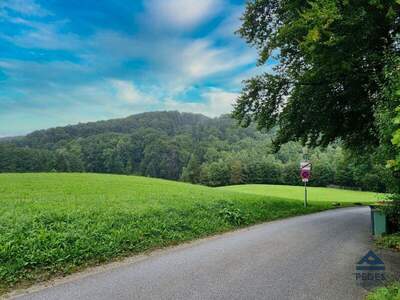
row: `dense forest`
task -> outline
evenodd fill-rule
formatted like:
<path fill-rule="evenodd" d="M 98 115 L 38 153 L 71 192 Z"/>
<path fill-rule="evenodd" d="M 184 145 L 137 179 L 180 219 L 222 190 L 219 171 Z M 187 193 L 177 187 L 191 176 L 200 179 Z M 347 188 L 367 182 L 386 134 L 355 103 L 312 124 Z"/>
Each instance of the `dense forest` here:
<path fill-rule="evenodd" d="M 178 180 L 215 186 L 246 183 L 262 183 L 300 185 L 299 163 L 303 156 L 303 149 L 300 143 L 292 142 L 283 145 L 278 151 L 274 151 L 273 144 L 274 133 L 264 133 L 257 131 L 254 127 L 242 128 L 227 114 L 218 118 L 210 118 L 197 114 L 173 112 L 150 112 L 131 116 L 123 119 L 109 120 L 36 131 L 24 137 L 0 140 L 0 172 L 88 172 L 132 174 Z M 337 143 L 324 148 L 309 149 L 308 155 L 313 165 L 313 174 L 309 185 L 318 186 L 333 186 L 376 191 L 386 191 L 388 172 L 376 156 L 352 156 Z"/>

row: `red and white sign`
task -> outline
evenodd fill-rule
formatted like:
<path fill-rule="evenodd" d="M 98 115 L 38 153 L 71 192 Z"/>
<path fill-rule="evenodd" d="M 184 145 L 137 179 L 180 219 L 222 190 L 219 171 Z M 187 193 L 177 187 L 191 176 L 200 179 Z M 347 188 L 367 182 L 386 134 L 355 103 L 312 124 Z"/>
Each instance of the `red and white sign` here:
<path fill-rule="evenodd" d="M 311 163 L 309 162 L 301 162 L 300 167 L 300 175 L 302 179 L 303 182 L 308 182 L 310 178 L 311 174 Z"/>

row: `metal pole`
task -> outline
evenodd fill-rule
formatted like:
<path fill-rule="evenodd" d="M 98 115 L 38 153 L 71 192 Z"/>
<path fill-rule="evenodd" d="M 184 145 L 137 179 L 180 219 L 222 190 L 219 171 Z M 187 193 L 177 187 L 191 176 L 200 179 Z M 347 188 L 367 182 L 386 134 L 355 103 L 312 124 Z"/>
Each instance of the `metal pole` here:
<path fill-rule="evenodd" d="M 307 207 L 307 182 L 304 182 L 305 191 L 304 206 L 306 209 Z"/>

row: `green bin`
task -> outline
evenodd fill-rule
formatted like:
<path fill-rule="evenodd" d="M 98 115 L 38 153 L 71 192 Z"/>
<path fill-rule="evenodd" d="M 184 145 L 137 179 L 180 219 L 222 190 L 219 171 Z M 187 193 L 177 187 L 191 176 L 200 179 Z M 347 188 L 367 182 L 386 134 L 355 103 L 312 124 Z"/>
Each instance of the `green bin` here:
<path fill-rule="evenodd" d="M 379 236 L 383 234 L 387 233 L 387 220 L 386 216 L 383 211 L 378 208 L 374 206 L 371 206 L 371 214 L 372 234 L 375 236 Z"/>

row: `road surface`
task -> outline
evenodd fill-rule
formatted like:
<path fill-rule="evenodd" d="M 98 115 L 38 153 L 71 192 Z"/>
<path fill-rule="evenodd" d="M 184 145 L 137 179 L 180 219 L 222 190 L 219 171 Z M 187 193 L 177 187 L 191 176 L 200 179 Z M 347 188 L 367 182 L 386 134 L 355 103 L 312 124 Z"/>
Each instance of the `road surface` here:
<path fill-rule="evenodd" d="M 140 260 L 123 264 L 117 268 L 110 268 L 100 272 L 78 276 L 71 280 L 35 292 L 19 295 L 16 299 L 86 299 L 90 300 L 99 299 L 236 299 L 341 299 L 363 299 L 367 291 L 355 283 L 355 263 L 371 248 L 369 228 L 370 224 L 369 208 L 359 207 L 341 209 L 276 221 L 206 239 L 189 244 L 159 251 Z"/>

